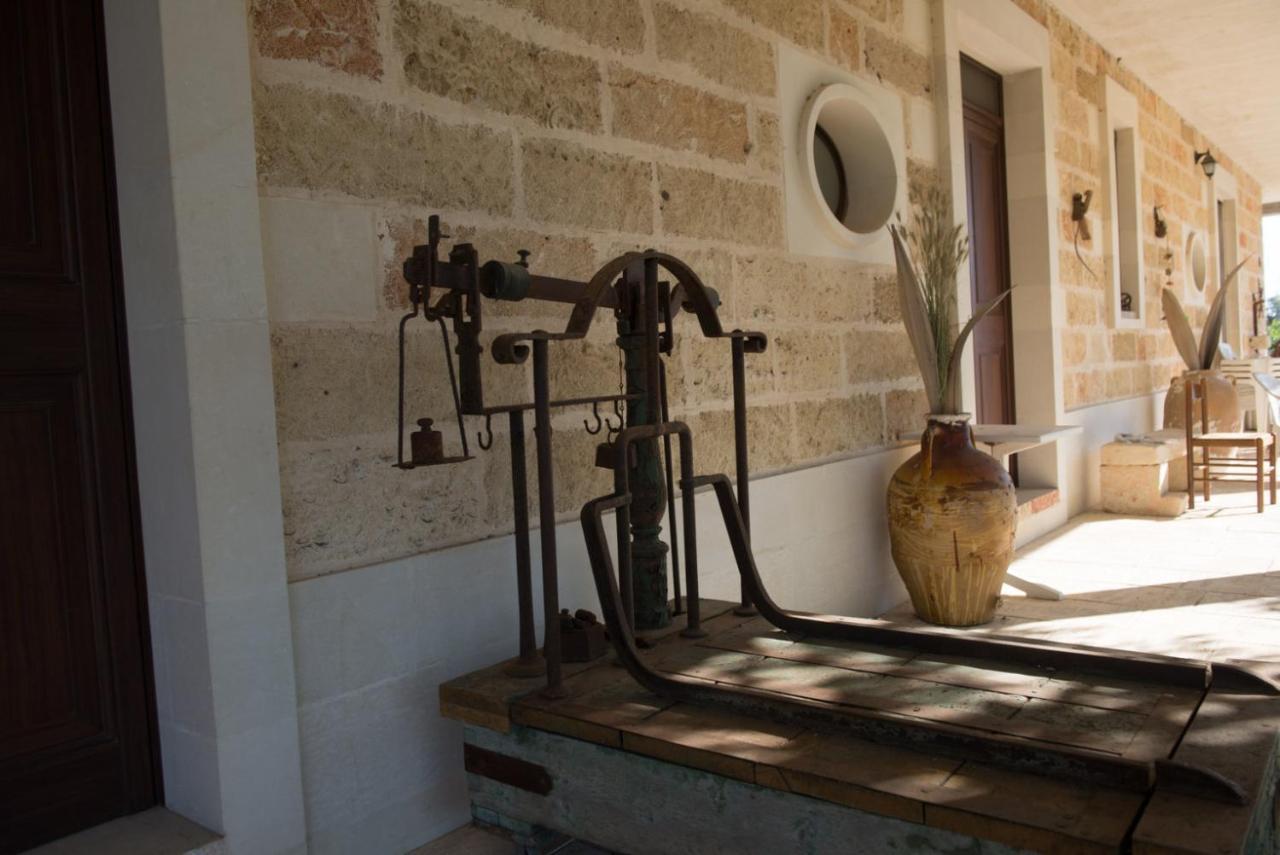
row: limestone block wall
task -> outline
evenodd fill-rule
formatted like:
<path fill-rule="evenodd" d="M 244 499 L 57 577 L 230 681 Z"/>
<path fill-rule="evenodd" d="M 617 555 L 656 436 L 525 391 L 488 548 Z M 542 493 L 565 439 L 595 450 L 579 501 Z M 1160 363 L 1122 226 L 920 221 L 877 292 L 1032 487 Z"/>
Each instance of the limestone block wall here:
<path fill-rule="evenodd" d="M 463 465 L 405 473 L 394 469 L 396 321 L 407 304 L 398 266 L 436 212 L 454 239 L 474 242 L 482 256 L 515 259 L 517 249 L 529 248 L 534 271 L 582 279 L 619 252 L 653 246 L 687 259 L 722 296 L 725 324 L 768 331 L 772 346 L 748 362 L 753 469 L 775 470 L 877 447 L 918 422 L 926 407 L 899 318 L 891 268 L 786 254 L 775 53 L 786 42 L 900 94 L 907 117 L 909 170 L 918 181 L 934 174 L 928 6 L 925 0 L 438 0 L 257 0 L 253 7 L 257 154 L 269 296 L 288 567 L 295 581 L 510 531 L 511 514 L 506 425 L 495 423 L 496 447 Z M 729 356 L 727 344 L 704 342 L 687 323 L 671 368 L 673 414 L 694 426 L 701 472 L 731 468 Z M 619 366 L 607 318 L 586 341 L 556 347 L 553 357 L 553 395 L 572 396 L 617 391 Z M 609 488 L 608 474 L 591 466 L 594 438 L 582 431 L 583 411 L 556 414 L 558 512 L 566 515 Z M 451 406 L 438 333 L 424 325 L 409 344 L 413 363 L 426 369 L 410 392 L 410 417 L 437 417 L 451 444 Z M 486 334 L 564 324 L 568 309 L 531 303 L 494 305 L 486 317 Z M 485 354 L 486 394 L 491 404 L 530 399 L 528 368 L 498 366 Z"/>
<path fill-rule="evenodd" d="M 1211 148 L 1221 170 L 1232 173 L 1237 182 L 1239 258 L 1250 252 L 1256 256 L 1241 273 L 1236 288 L 1239 310 L 1247 317 L 1249 296 L 1260 281 L 1261 196 L 1258 183 L 1206 134 L 1183 119 L 1168 103 L 1082 29 L 1045 0 L 1013 0 L 1048 30 L 1052 47 L 1052 75 L 1057 109 L 1056 159 L 1060 183 L 1060 273 L 1066 321 L 1062 336 L 1064 402 L 1068 410 L 1162 390 L 1184 369 L 1161 315 L 1160 290 L 1171 281 L 1198 331 L 1219 284 L 1212 272 L 1203 292 L 1184 285 L 1185 243 L 1189 229 L 1213 236 L 1215 210 L 1209 182 L 1193 159 L 1194 151 Z M 1142 292 L 1144 323 L 1141 329 L 1115 328 L 1110 321 L 1110 260 L 1105 251 L 1112 225 L 1106 199 L 1110 180 L 1101 148 L 1106 134 L 1100 130 L 1107 76 L 1135 96 L 1138 108 L 1137 131 L 1142 158 L 1140 219 L 1143 237 L 1144 282 Z M 1072 193 L 1093 190 L 1094 200 L 1089 214 L 1093 239 L 1079 241 L 1083 265 L 1073 249 Z M 1169 227 L 1168 241 L 1155 238 L 1151 209 L 1159 204 Z M 1216 240 L 1207 240 L 1211 271 L 1218 269 Z"/>

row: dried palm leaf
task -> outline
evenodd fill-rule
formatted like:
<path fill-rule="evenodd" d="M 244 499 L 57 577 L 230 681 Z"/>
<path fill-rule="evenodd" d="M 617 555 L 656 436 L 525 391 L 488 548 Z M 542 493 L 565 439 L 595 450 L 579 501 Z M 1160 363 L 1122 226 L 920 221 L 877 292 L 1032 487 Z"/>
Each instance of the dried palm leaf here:
<path fill-rule="evenodd" d="M 906 329 L 924 381 L 926 394 L 933 412 L 941 412 L 940 373 L 937 350 L 926 307 L 917 276 L 897 228 L 890 224 L 889 228 L 894 245 L 900 309 Z"/>
<path fill-rule="evenodd" d="M 1176 348 L 1186 364 L 1189 370 L 1197 370 L 1200 366 L 1198 350 L 1195 335 L 1185 311 L 1173 290 L 1165 286 L 1161 294 L 1161 300 L 1164 316 L 1173 338 Z"/>
<path fill-rule="evenodd" d="M 943 391 L 943 404 L 945 408 L 942 412 L 953 413 L 959 412 L 961 406 L 960 397 L 959 368 L 964 347 L 968 338 L 977 324 L 1004 300 L 1011 292 L 1011 288 L 977 306 L 957 337 L 952 347 L 945 385 Z"/>
<path fill-rule="evenodd" d="M 1222 285 L 1211 304 L 1201 336 L 1198 367 L 1204 370 L 1212 369 L 1219 358 L 1218 344 L 1220 340 L 1224 321 L 1224 310 L 1230 293 L 1232 293 L 1236 275 L 1252 256 L 1248 256 L 1237 265 L 1224 277 Z"/>

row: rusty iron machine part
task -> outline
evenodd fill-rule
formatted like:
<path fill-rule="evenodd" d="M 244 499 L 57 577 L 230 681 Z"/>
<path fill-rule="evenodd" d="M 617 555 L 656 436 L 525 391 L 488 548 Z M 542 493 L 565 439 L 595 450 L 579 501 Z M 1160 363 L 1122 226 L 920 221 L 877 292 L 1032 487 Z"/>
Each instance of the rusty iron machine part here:
<path fill-rule="evenodd" d="M 1071 670 L 1138 682 L 1276 695 L 1280 687 L 1241 666 L 1000 637 L 975 637 L 949 631 L 896 628 L 850 617 L 796 613 L 779 608 L 762 584 L 750 545 L 745 356 L 766 350 L 764 333 L 723 330 L 717 311 L 718 298 L 682 260 L 656 251 L 626 253 L 606 263 L 587 283 L 530 274 L 525 252 L 517 263 L 490 261 L 481 267 L 470 244 L 454 245 L 447 261 L 439 261 L 439 218 L 429 219 L 428 241 L 403 264 L 413 310 L 401 320 L 398 466 L 408 469 L 469 459 L 463 415 L 485 416 L 487 437 L 479 438 L 482 449 L 491 445 L 490 417 L 505 413 L 510 419 L 520 650 L 510 672 L 526 675 L 546 674 L 546 694 L 564 695 L 555 525 L 540 526 L 545 637 L 539 658 L 534 635 L 523 413 L 534 411 L 539 517 L 554 520 L 551 409 L 591 405 L 596 422 L 583 424 L 588 433 L 603 430 L 598 405 L 611 402 L 626 424 L 610 425 L 610 441 L 599 448 L 596 463 L 614 471 L 614 493 L 589 501 L 580 513 L 584 536 L 609 638 L 621 663 L 641 685 L 665 696 L 833 729 L 904 747 L 977 759 L 1003 767 L 1139 790 L 1157 786 L 1235 803 L 1246 799 L 1237 785 L 1211 771 L 1170 761 L 1141 762 L 1085 750 L 1046 746 L 875 710 L 799 700 L 764 691 L 714 684 L 652 671 L 638 655 L 639 605 L 663 597 L 662 611 L 645 613 L 646 619 L 686 613 L 685 637 L 705 636 L 700 617 L 694 496 L 699 487 L 715 490 L 741 579 L 740 615 L 758 612 L 777 628 L 795 634 L 1056 671 Z M 681 310 L 694 314 L 704 337 L 730 340 L 736 485 L 724 474 L 694 475 L 692 432 L 669 416 L 663 359 L 674 347 L 673 317 Z M 442 440 L 423 419 L 408 462 L 403 459 L 406 323 L 419 316 L 440 326 L 448 357 L 448 318 L 457 337 L 458 372 L 448 360 L 463 455 L 446 458 Z M 492 341 L 492 356 L 499 364 L 520 365 L 532 359 L 534 401 L 486 407 L 480 376 L 482 299 L 554 301 L 573 306 L 563 332 L 539 330 L 501 335 Z M 599 309 L 613 309 L 625 364 L 625 392 L 553 401 L 549 389 L 550 344 L 584 338 Z M 666 544 L 655 550 L 664 509 L 670 517 L 676 608 L 666 610 Z M 679 442 L 681 515 L 677 528 L 671 438 Z M 603 514 L 615 511 L 617 565 L 604 534 Z M 663 271 L 675 280 L 675 287 L 659 278 Z M 637 559 L 648 575 L 636 574 Z"/>

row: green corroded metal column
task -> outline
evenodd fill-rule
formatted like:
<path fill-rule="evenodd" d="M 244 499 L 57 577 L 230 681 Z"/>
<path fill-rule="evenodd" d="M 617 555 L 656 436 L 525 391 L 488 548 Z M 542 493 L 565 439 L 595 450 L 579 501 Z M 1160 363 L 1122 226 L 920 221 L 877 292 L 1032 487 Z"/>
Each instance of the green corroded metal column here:
<path fill-rule="evenodd" d="M 665 627 L 671 622 L 667 578 L 667 544 L 660 539 L 666 496 L 659 441 L 655 439 L 635 443 L 635 463 L 629 474 L 631 494 L 632 586 L 636 631 Z M 652 271 L 647 277 L 643 265 L 634 265 L 626 271 L 624 309 L 618 313 L 618 343 L 624 354 L 626 394 L 635 396 L 627 404 L 627 426 L 653 424 L 660 420 L 657 389 L 651 389 L 658 372 L 649 370 L 648 352 L 657 342 L 656 315 L 657 297 L 656 262 L 651 262 Z M 651 358 L 662 358 L 655 352 Z"/>

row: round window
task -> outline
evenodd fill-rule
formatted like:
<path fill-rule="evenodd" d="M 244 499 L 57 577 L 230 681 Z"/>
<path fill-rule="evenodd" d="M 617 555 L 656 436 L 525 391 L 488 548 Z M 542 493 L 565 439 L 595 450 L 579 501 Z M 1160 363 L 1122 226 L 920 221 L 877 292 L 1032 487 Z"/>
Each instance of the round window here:
<path fill-rule="evenodd" d="M 816 125 L 813 143 L 813 156 L 817 179 L 821 196 L 827 207 L 838 220 L 842 220 L 847 213 L 848 201 L 848 191 L 844 166 L 839 152 L 830 136 L 821 125 Z"/>
<path fill-rule="evenodd" d="M 1188 234 L 1185 253 L 1185 262 L 1184 271 L 1187 284 L 1203 292 L 1207 276 L 1207 257 L 1203 235 L 1193 231 Z"/>
<path fill-rule="evenodd" d="M 812 192 L 811 199 L 831 235 L 845 244 L 855 245 L 881 229 L 892 217 L 899 181 L 891 145 L 877 118 L 856 88 L 847 84 L 831 84 L 812 94 L 803 115 L 799 151 L 803 157 Z"/>

